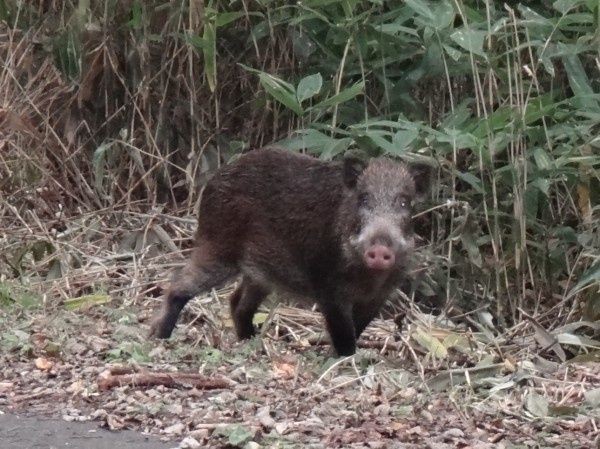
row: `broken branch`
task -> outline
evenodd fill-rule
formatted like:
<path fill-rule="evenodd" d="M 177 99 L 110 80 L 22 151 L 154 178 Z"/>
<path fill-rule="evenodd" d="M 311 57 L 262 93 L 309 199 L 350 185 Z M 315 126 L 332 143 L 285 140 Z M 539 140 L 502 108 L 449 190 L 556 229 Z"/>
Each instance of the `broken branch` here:
<path fill-rule="evenodd" d="M 219 377 L 213 378 L 194 373 L 162 372 L 153 372 L 141 371 L 133 373 L 122 374 L 123 370 L 117 370 L 121 373 L 113 373 L 110 368 L 100 374 L 97 383 L 100 390 L 107 390 L 115 387 L 127 385 L 147 387 L 161 385 L 171 388 L 192 387 L 199 389 L 223 389 L 231 386 L 231 382 L 224 378 Z"/>

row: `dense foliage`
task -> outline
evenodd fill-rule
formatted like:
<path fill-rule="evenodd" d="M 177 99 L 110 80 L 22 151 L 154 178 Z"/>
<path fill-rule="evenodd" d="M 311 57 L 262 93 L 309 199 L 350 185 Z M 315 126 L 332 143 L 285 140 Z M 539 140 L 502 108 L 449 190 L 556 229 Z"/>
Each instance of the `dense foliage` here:
<path fill-rule="evenodd" d="M 332 159 L 349 149 L 429 162 L 437 174 L 428 209 L 423 211 L 424 267 L 417 277 L 417 296 L 439 298 L 464 310 L 475 309 L 504 323 L 515 323 L 526 314 L 537 314 L 552 325 L 579 318 L 597 319 L 600 315 L 600 139 L 600 10 L 596 0 L 574 0 L 506 2 L 449 0 L 361 1 L 352 0 L 254 1 L 132 1 L 100 0 L 23 2 L 0 0 L 2 35 L 0 86 L 2 105 L 0 190 L 18 210 L 33 206 L 52 215 L 61 203 L 69 212 L 105 207 L 137 207 L 133 201 L 149 198 L 152 204 L 185 205 L 191 213 L 207 173 L 245 148 L 273 143 Z"/>

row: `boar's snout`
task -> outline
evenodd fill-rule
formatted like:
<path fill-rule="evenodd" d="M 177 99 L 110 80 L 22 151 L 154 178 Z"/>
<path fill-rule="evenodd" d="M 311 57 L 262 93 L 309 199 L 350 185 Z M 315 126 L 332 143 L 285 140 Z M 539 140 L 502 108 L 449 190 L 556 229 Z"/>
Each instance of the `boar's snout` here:
<path fill-rule="evenodd" d="M 376 244 L 367 249 L 364 255 L 364 260 L 366 265 L 369 269 L 385 271 L 393 267 L 395 262 L 395 256 L 393 252 L 386 246 L 381 244 Z"/>
<path fill-rule="evenodd" d="M 357 238 L 353 241 L 356 253 L 354 253 L 362 259 L 362 263 L 367 269 L 382 272 L 388 271 L 403 266 L 406 258 L 411 252 L 413 241 L 412 236 L 403 228 L 395 224 L 392 220 L 381 217 L 372 217 L 362 229 Z"/>

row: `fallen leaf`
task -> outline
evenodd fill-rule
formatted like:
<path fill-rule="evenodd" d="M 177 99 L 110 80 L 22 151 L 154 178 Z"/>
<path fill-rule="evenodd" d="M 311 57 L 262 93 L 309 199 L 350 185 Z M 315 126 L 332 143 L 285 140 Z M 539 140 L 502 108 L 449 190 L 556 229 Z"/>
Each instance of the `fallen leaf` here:
<path fill-rule="evenodd" d="M 541 347 L 545 350 L 552 350 L 558 357 L 563 363 L 566 359 L 566 355 L 564 351 L 558 342 L 555 336 L 550 333 L 539 323 L 535 319 L 531 317 L 525 317 L 530 321 L 533 326 L 535 331 L 534 336 L 535 339 Z"/>
<path fill-rule="evenodd" d="M 600 406 L 600 388 L 596 388 L 596 389 L 589 390 L 584 393 L 585 402 L 589 405 L 593 407 L 596 407 Z"/>
<path fill-rule="evenodd" d="M 296 366 L 288 362 L 282 361 L 273 361 L 273 371 L 275 376 L 284 379 L 290 379 L 294 378 L 295 373 L 296 369 Z"/>
<path fill-rule="evenodd" d="M 85 385 L 83 381 L 84 380 L 79 379 L 71 384 L 69 387 L 67 387 L 66 391 L 70 393 L 76 394 L 80 393 L 85 390 Z"/>
<path fill-rule="evenodd" d="M 181 435 L 185 429 L 185 425 L 180 422 L 178 422 L 164 429 L 164 432 L 169 435 Z"/>
<path fill-rule="evenodd" d="M 235 446 L 239 446 L 244 443 L 250 441 L 254 436 L 254 431 L 250 429 L 245 426 L 238 424 L 233 424 L 222 427 L 215 429 L 215 434 L 227 437 L 230 444 Z"/>
<path fill-rule="evenodd" d="M 112 414 L 110 414 L 106 416 L 106 423 L 109 429 L 112 430 L 120 430 L 124 428 L 125 424 L 123 419 Z"/>
<path fill-rule="evenodd" d="M 423 434 L 423 431 L 421 427 L 422 426 L 416 426 L 411 428 L 407 430 L 406 431 L 407 434 L 412 435 L 419 435 Z"/>
<path fill-rule="evenodd" d="M 288 430 L 289 426 L 289 424 L 285 422 L 279 422 L 281 423 L 276 423 L 274 427 L 276 432 L 280 435 L 282 435 Z"/>
<path fill-rule="evenodd" d="M 13 389 L 14 385 L 14 383 L 10 382 L 0 382 L 0 393 L 4 393 Z"/>
<path fill-rule="evenodd" d="M 179 449 L 197 449 L 203 446 L 194 438 L 188 436 L 188 437 L 184 438 L 179 445 Z"/>
<path fill-rule="evenodd" d="M 38 357 L 35 361 L 35 365 L 37 369 L 44 371 L 48 371 L 53 367 L 53 363 L 49 360 L 44 357 Z"/>
<path fill-rule="evenodd" d="M 269 429 L 274 427 L 276 423 L 275 420 L 271 417 L 270 412 L 270 407 L 266 406 L 268 407 L 263 407 L 258 410 L 256 414 L 256 418 L 258 419 L 260 423 L 265 429 Z"/>
<path fill-rule="evenodd" d="M 549 404 L 547 399 L 533 391 L 532 391 L 526 396 L 525 408 L 533 415 L 537 417 L 544 417 L 548 416 L 549 408 Z"/>

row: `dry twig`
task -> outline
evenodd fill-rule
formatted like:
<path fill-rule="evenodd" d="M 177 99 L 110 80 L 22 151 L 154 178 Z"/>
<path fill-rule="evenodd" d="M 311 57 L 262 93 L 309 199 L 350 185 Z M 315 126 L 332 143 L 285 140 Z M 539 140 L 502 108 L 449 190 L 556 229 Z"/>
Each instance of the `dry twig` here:
<path fill-rule="evenodd" d="M 208 377 L 195 373 L 163 372 L 152 372 L 141 370 L 137 371 L 132 369 L 128 373 L 126 369 L 118 368 L 114 370 L 109 368 L 101 373 L 98 378 L 97 383 L 100 390 L 104 391 L 112 388 L 126 385 L 134 387 L 140 386 L 147 387 L 162 385 L 170 388 L 191 387 L 199 389 L 224 389 L 231 386 L 231 381 L 221 377 Z"/>

